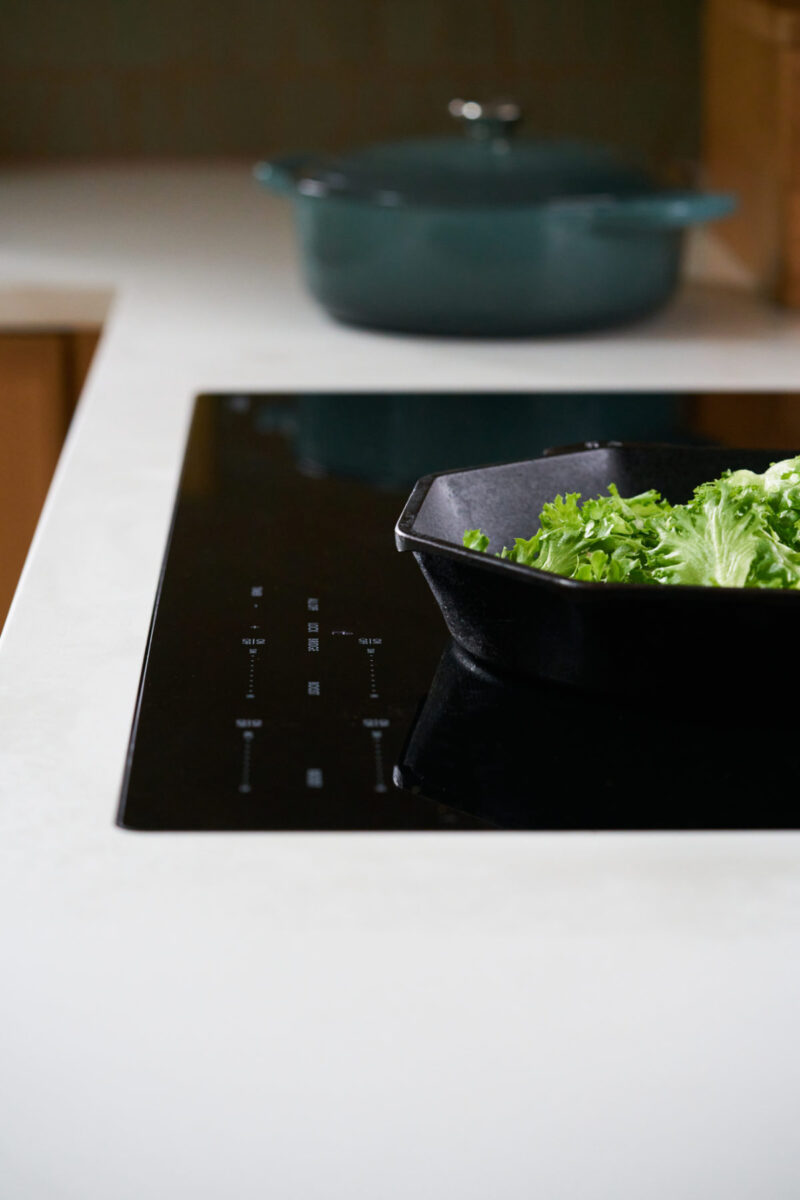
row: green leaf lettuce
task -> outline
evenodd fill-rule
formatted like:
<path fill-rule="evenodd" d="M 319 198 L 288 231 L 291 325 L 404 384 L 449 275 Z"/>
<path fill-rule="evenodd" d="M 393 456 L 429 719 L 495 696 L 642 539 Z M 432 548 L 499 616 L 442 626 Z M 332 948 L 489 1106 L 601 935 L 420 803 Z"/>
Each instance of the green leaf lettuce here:
<path fill-rule="evenodd" d="M 718 479 L 698 486 L 688 504 L 673 506 L 653 489 L 630 498 L 621 497 L 615 484 L 608 487 L 609 495 L 580 501 L 580 493 L 570 493 L 545 504 L 539 518 L 539 529 L 529 538 L 516 538 L 512 547 L 503 547 L 498 557 L 574 579 L 596 582 L 625 582 L 736 587 L 800 588 L 800 456 L 773 464 L 763 475 L 746 470 L 727 471 Z M 478 528 L 464 533 L 464 546 L 486 552 L 490 539 Z"/>

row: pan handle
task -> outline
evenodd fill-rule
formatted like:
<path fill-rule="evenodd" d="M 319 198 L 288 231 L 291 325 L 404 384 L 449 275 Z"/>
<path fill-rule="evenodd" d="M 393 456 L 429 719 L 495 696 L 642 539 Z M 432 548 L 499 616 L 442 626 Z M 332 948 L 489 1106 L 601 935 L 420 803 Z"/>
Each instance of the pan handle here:
<path fill-rule="evenodd" d="M 617 233 L 654 232 L 681 229 L 692 225 L 720 219 L 732 213 L 737 205 L 736 197 L 730 193 L 711 193 L 664 191 L 646 195 L 622 196 L 598 200 L 591 218 L 592 226 L 600 231 Z"/>
<path fill-rule="evenodd" d="M 587 441 L 574 443 L 545 448 L 542 453 L 542 457 L 555 457 L 568 454 L 573 454 L 587 451 L 610 448 L 617 448 L 623 446 L 623 442 L 611 440 L 601 441 L 591 441 Z"/>

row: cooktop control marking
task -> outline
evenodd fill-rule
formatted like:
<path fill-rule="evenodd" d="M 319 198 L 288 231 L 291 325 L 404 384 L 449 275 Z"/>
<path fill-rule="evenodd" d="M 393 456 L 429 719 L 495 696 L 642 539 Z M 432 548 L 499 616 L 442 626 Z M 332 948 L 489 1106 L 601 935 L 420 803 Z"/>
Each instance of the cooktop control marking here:
<path fill-rule="evenodd" d="M 376 783 L 373 791 L 384 794 L 387 790 L 385 779 L 382 744 L 383 733 L 379 730 L 372 730 L 371 733 L 375 758 Z"/>
<path fill-rule="evenodd" d="M 307 684 L 307 694 L 310 696 L 320 696 L 320 681 L 309 680 Z"/>
<path fill-rule="evenodd" d="M 369 699 L 376 699 L 380 698 L 377 684 L 375 662 L 376 647 L 382 645 L 382 638 L 376 638 L 360 637 L 358 640 L 360 645 L 364 646 L 368 657 L 369 681 L 370 690 L 369 695 Z"/>
<path fill-rule="evenodd" d="M 251 769 L 251 762 L 252 742 L 255 735 L 252 730 L 245 730 L 242 735 L 243 741 L 243 749 L 241 775 L 241 780 L 239 786 L 239 793 L 249 793 L 251 790 L 250 775 Z"/>
<path fill-rule="evenodd" d="M 247 794 L 252 790 L 251 783 L 251 768 L 252 746 L 255 735 L 254 730 L 261 728 L 263 723 L 261 719 L 255 718 L 237 718 L 236 727 L 242 730 L 242 756 L 240 780 L 238 791 L 243 794 Z"/>
<path fill-rule="evenodd" d="M 321 789 L 324 785 L 323 772 L 321 768 L 308 768 L 306 771 L 306 784 L 307 788 L 316 789 Z"/>
<path fill-rule="evenodd" d="M 362 725 L 369 730 L 373 749 L 375 770 L 375 782 L 373 790 L 379 793 L 385 793 L 387 789 L 383 751 L 383 730 L 390 726 L 389 718 L 362 718 Z"/>
<path fill-rule="evenodd" d="M 242 644 L 247 649 L 248 655 L 248 667 L 247 684 L 245 698 L 251 700 L 255 698 L 255 676 L 256 662 L 258 655 L 258 647 L 265 645 L 265 638 L 261 637 L 246 637 L 241 639 Z"/>

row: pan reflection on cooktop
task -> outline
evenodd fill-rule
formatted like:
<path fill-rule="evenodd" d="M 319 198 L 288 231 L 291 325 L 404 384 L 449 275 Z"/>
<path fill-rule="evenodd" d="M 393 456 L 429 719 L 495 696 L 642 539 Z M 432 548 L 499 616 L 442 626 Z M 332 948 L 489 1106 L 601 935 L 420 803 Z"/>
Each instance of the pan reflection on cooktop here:
<path fill-rule="evenodd" d="M 733 680 L 720 682 L 718 694 L 619 698 L 549 683 L 498 676 L 450 641 L 395 769 L 396 784 L 452 805 L 492 827 L 511 829 L 680 829 L 790 828 L 797 826 L 797 807 L 792 794 L 794 743 L 789 712 L 782 716 L 777 706 L 737 694 Z"/>

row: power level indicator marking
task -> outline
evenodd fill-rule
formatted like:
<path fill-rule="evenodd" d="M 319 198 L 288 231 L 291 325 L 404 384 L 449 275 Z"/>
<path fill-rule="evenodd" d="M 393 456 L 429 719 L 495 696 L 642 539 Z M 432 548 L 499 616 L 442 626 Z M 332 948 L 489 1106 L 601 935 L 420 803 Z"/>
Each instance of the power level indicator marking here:
<path fill-rule="evenodd" d="M 387 793 L 387 786 L 385 780 L 385 772 L 382 745 L 383 733 L 379 728 L 370 730 L 373 748 L 375 767 L 375 784 L 373 790 L 377 793 Z"/>
<path fill-rule="evenodd" d="M 244 729 L 242 735 L 243 742 L 241 776 L 238 791 L 243 794 L 251 793 L 251 765 L 252 747 L 254 736 L 254 732 L 250 729 Z"/>
<path fill-rule="evenodd" d="M 255 698 L 255 670 L 258 653 L 257 648 L 249 648 L 248 653 L 249 660 L 248 667 L 247 690 L 244 698 L 251 700 Z"/>
<path fill-rule="evenodd" d="M 369 674 L 369 699 L 379 699 L 379 694 L 377 684 L 375 664 L 375 649 L 370 646 L 367 650 Z"/>

